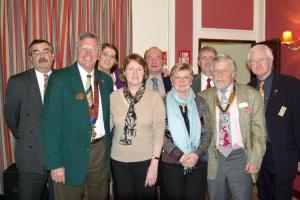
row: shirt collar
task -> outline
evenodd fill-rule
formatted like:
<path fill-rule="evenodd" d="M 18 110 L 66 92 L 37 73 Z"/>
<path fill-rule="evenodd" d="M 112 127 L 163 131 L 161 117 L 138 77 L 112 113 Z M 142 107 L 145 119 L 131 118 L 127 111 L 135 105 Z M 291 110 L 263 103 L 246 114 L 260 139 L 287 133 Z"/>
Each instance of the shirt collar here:
<path fill-rule="evenodd" d="M 209 78 L 213 79 L 211 78 L 213 77 L 209 77 L 202 73 L 201 74 L 201 79 L 204 79 L 205 81 Z"/>
<path fill-rule="evenodd" d="M 81 76 L 82 77 L 86 77 L 88 74 L 91 74 L 93 78 L 94 70 L 94 69 L 89 73 L 79 64 L 78 65 L 79 72 Z"/>

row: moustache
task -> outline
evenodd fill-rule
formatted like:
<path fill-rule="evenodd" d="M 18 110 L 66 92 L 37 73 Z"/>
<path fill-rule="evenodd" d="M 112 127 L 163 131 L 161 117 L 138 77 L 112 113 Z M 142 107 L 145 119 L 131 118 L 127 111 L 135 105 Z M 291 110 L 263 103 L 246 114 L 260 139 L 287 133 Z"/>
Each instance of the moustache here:
<path fill-rule="evenodd" d="M 49 61 L 45 58 L 41 58 L 37 61 L 40 63 L 43 62 L 47 62 Z"/>

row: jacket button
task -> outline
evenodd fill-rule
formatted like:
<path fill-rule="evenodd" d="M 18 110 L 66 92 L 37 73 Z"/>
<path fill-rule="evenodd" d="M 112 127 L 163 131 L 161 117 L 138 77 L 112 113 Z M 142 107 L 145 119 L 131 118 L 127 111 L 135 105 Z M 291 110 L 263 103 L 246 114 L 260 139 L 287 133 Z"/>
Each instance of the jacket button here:
<path fill-rule="evenodd" d="M 29 113 L 26 113 L 26 117 L 29 117 Z"/>

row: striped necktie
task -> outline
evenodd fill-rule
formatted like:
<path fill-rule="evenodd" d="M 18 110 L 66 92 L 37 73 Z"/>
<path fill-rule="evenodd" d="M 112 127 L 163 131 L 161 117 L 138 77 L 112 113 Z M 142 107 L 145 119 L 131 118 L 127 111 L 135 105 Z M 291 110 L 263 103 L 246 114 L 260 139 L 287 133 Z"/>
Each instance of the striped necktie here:
<path fill-rule="evenodd" d="M 92 107 L 93 109 L 94 104 L 93 93 L 91 83 L 91 76 L 89 73 L 87 76 L 87 79 L 85 87 L 85 91 L 88 103 L 91 109 Z"/>
<path fill-rule="evenodd" d="M 47 87 L 49 76 L 48 74 L 43 74 L 44 78 L 44 85 L 43 89 L 44 95 Z"/>

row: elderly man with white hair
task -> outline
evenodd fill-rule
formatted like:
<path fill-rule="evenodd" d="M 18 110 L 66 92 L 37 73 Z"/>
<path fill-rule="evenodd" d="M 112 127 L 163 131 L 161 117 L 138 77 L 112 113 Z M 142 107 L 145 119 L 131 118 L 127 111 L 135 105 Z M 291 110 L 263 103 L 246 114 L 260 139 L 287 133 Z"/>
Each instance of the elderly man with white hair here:
<path fill-rule="evenodd" d="M 300 156 L 300 84 L 299 80 L 290 76 L 284 75 L 277 73 L 273 70 L 273 61 L 274 59 L 271 50 L 265 45 L 256 45 L 249 50 L 248 57 L 248 63 L 251 70 L 256 76 L 256 79 L 252 80 L 250 84 L 251 85 L 259 90 L 264 100 L 265 114 L 267 133 L 267 144 L 266 152 L 264 156 L 261 169 L 259 173 L 258 184 L 258 189 L 259 199 L 264 200 L 281 200 L 292 199 L 292 188 L 293 180 L 297 172 L 297 166 Z"/>
<path fill-rule="evenodd" d="M 242 85 L 235 83 L 235 79 L 237 72 L 237 68 L 234 60 L 228 55 L 218 55 L 213 59 L 213 63 L 211 67 L 211 71 L 215 87 L 199 93 L 205 99 L 209 106 L 213 133 L 211 144 L 208 151 L 208 191 L 210 200 L 227 200 L 230 192 L 233 200 L 252 200 L 252 183 L 256 182 L 257 174 L 260 168 L 263 156 L 265 152 L 266 144 L 265 140 L 266 136 L 263 103 L 258 91 L 246 85 Z"/>

